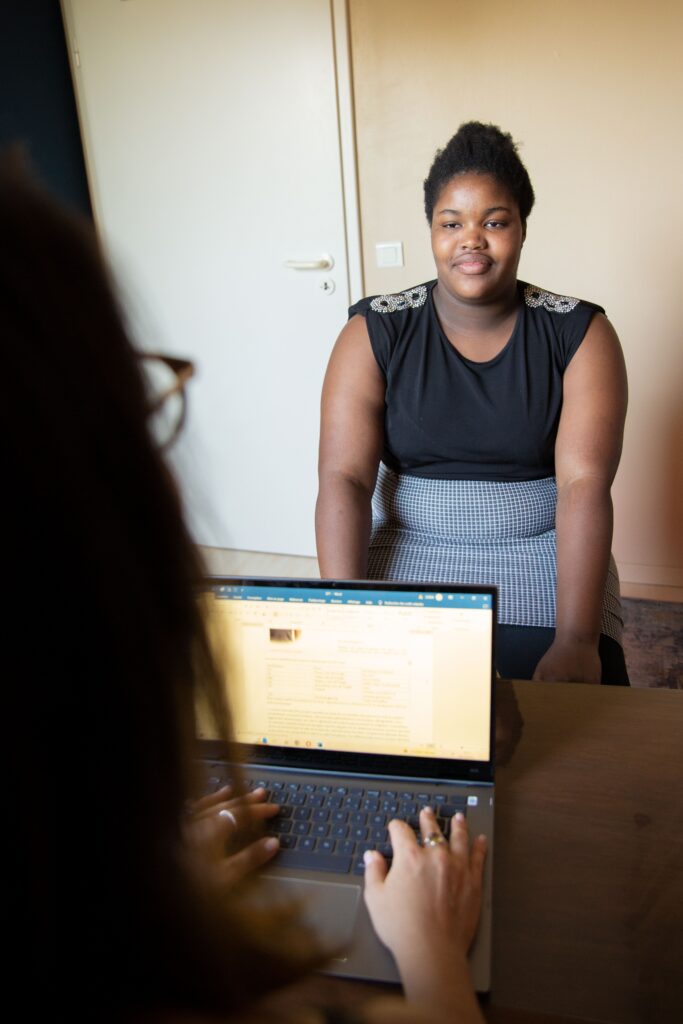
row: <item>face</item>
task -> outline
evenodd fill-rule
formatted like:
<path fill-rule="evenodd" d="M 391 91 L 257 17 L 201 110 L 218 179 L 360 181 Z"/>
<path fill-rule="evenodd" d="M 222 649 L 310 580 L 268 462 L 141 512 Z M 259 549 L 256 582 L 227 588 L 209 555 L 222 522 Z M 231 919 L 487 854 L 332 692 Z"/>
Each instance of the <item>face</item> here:
<path fill-rule="evenodd" d="M 505 298 L 514 292 L 518 264 L 525 235 L 517 204 L 508 191 L 491 176 L 468 172 L 453 178 L 441 190 L 434 207 L 431 229 L 432 248 L 440 286 L 456 300 L 474 304 L 490 302 Z"/>

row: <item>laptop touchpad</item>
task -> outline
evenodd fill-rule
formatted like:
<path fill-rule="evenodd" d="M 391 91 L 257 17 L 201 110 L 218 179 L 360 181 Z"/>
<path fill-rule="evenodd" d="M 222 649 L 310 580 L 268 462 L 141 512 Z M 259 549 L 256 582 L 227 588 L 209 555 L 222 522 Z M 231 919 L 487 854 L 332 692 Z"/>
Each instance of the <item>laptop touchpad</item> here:
<path fill-rule="evenodd" d="M 339 951 L 334 960 L 346 960 L 345 952 L 351 945 L 361 892 L 360 886 L 304 879 L 295 879 L 265 875 L 262 879 L 265 898 L 274 904 L 280 901 L 300 905 L 302 918 L 317 935 L 323 948 L 332 951 Z"/>

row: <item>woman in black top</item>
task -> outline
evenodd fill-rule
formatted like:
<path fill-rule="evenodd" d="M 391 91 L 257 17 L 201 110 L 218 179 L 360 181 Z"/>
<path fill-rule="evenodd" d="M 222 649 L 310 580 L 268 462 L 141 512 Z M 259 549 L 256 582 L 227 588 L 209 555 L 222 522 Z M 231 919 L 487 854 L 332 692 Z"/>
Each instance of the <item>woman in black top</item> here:
<path fill-rule="evenodd" d="M 517 268 L 535 195 L 511 137 L 493 126 L 473 122 L 463 126 L 436 158 L 425 183 L 425 209 L 430 226 L 438 279 L 396 295 L 379 296 L 356 303 L 332 353 L 323 393 L 319 496 L 316 516 L 319 560 L 323 576 L 490 582 L 500 587 L 499 672 L 522 678 L 628 683 L 622 650 L 618 578 L 610 550 L 612 531 L 611 484 L 619 462 L 626 405 L 626 375 L 619 341 L 601 307 L 518 281 Z"/>

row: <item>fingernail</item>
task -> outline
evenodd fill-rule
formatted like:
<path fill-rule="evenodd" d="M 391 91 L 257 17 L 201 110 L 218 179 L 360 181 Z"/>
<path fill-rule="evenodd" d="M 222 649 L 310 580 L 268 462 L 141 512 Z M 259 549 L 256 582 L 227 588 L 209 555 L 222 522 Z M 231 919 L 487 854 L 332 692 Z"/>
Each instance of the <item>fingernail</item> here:
<path fill-rule="evenodd" d="M 375 852 L 371 850 L 366 850 L 363 855 L 363 860 L 366 865 L 370 863 L 375 857 Z"/>
<path fill-rule="evenodd" d="M 465 817 L 463 813 L 461 812 L 456 812 L 455 817 L 455 819 L 459 822 L 463 822 L 465 821 Z"/>
<path fill-rule="evenodd" d="M 265 849 L 269 852 L 277 850 L 279 847 L 279 840 L 276 836 L 272 836 L 265 839 L 264 845 Z"/>
<path fill-rule="evenodd" d="M 481 833 L 478 837 L 478 841 L 483 845 L 487 845 L 487 839 L 486 835 L 482 834 Z"/>
<path fill-rule="evenodd" d="M 433 813 L 433 808 L 429 805 L 425 805 L 422 809 L 423 811 Z"/>

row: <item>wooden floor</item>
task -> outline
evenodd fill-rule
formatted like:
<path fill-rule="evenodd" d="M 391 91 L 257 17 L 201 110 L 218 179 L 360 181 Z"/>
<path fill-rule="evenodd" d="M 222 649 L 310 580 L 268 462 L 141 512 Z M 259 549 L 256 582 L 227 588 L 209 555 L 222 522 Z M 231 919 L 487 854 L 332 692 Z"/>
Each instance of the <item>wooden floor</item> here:
<path fill-rule="evenodd" d="M 624 649 L 632 685 L 638 687 L 658 687 L 683 690 L 683 603 L 643 600 L 629 598 L 623 600 L 624 618 Z M 215 574 L 257 576 L 274 576 L 308 578 L 320 576 L 316 558 L 203 547 L 202 551 L 209 572 Z"/>

